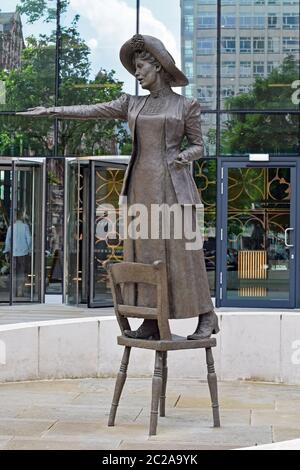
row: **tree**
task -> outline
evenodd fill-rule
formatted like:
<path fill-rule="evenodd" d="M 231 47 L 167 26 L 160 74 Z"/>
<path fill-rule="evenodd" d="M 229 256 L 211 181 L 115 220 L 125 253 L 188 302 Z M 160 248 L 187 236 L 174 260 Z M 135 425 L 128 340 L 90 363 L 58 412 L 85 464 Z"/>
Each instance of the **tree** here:
<path fill-rule="evenodd" d="M 80 36 L 78 29 L 79 16 L 76 15 L 69 27 L 61 27 L 60 44 L 60 72 L 59 105 L 90 104 L 113 100 L 121 94 L 123 83 L 115 79 L 115 71 L 101 70 L 94 79 L 90 79 L 90 51 L 84 40 Z M 21 68 L 9 71 L 0 71 L 0 80 L 5 81 L 7 101 L 4 110 L 22 110 L 39 105 L 48 106 L 53 106 L 55 102 L 55 72 L 56 30 L 49 34 L 40 34 L 38 38 L 31 36 L 26 39 L 26 46 L 22 53 L 22 63 Z M 59 153 L 63 155 L 91 155 L 116 153 L 118 144 L 128 143 L 129 139 L 126 129 L 122 123 L 114 121 L 90 121 L 61 120 L 59 128 Z M 51 155 L 53 151 L 53 120 L 43 118 L 31 119 L 14 116 L 9 117 L 5 116 L 1 118 L 0 151 L 1 155 L 27 155 Z M 48 22 L 55 19 L 56 13 L 52 0 L 22 0 L 18 10 L 27 17 L 27 22 L 32 23 L 42 18 Z M 66 9 L 69 1 L 62 1 L 62 7 Z"/>
<path fill-rule="evenodd" d="M 291 83 L 299 78 L 299 73 L 297 63 L 293 55 L 289 55 L 284 59 L 282 64 L 271 72 L 267 78 L 257 77 L 250 91 L 227 99 L 224 105 L 229 112 L 229 118 L 221 135 L 222 149 L 223 154 L 245 153 L 254 152 L 285 153 L 297 153 L 299 150 L 299 116 L 292 114 L 236 114 L 233 110 L 254 109 L 252 110 L 275 109 L 299 109 L 291 101 L 292 92 Z"/>
<path fill-rule="evenodd" d="M 28 23 L 33 23 L 38 20 L 42 19 L 46 22 L 56 21 L 57 5 L 57 0 L 19 0 L 21 4 L 17 6 L 17 10 L 22 14 L 26 15 Z M 63 13 L 65 12 L 69 4 L 69 0 L 60 0 L 60 12 Z"/>
<path fill-rule="evenodd" d="M 54 106 L 54 100 L 55 52 L 55 44 L 54 35 L 50 38 L 45 35 L 40 35 L 39 40 L 32 36 L 26 38 L 26 47 L 22 52 L 22 64 L 21 68 L 8 71 L 0 70 L 0 80 L 5 81 L 6 93 L 6 104 L 1 108 L 5 110 L 23 110 L 37 105 Z M 10 116 L 1 116 L 0 151 L 2 155 L 19 155 L 26 154 L 51 155 L 53 146 L 53 124 L 52 120 L 45 119 L 27 119 L 22 117 Z"/>

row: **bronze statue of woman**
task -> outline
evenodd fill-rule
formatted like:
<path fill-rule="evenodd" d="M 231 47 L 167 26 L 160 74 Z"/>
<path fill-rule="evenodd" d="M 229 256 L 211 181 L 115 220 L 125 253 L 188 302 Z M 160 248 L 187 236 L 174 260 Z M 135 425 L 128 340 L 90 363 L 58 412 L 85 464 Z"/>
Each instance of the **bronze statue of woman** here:
<path fill-rule="evenodd" d="M 200 120 L 200 106 L 196 99 L 188 99 L 174 92 L 171 87 L 180 87 L 188 85 L 188 79 L 176 66 L 174 60 L 160 40 L 151 36 L 143 35 L 135 35 L 123 45 L 120 51 L 120 59 L 125 68 L 138 79 L 142 87 L 150 92 L 147 96 L 132 96 L 126 93 L 114 101 L 90 105 L 67 106 L 47 108 L 38 107 L 19 114 L 31 116 L 57 116 L 62 118 L 99 119 L 120 119 L 128 121 L 133 141 L 133 152 L 126 172 L 120 197 L 122 202 L 126 197 L 128 209 L 134 204 L 141 204 L 147 208 L 149 225 L 154 222 L 151 218 L 151 208 L 155 205 L 161 205 L 185 207 L 190 206 L 192 210 L 191 222 L 195 230 L 199 229 L 196 218 L 196 205 L 201 203 L 200 198 L 189 168 L 189 163 L 203 156 L 203 143 Z M 150 264 L 159 259 L 164 261 L 167 268 L 170 318 L 180 319 L 185 318 L 198 317 L 198 324 L 194 333 L 187 337 L 192 340 L 205 338 L 219 331 L 218 322 L 211 299 L 202 245 L 197 249 L 187 249 L 187 240 L 185 234 L 180 238 L 174 237 L 174 226 L 168 239 L 160 228 L 158 237 L 147 238 L 127 237 L 124 241 L 124 260 Z M 127 299 L 133 299 L 136 305 L 154 307 L 155 296 L 151 286 L 141 285 L 123 292 Z M 137 330 L 124 332 L 130 337 L 147 339 L 157 338 L 158 328 L 156 320 L 145 320 Z M 190 146 L 186 149 L 181 151 L 181 145 L 186 135 Z"/>

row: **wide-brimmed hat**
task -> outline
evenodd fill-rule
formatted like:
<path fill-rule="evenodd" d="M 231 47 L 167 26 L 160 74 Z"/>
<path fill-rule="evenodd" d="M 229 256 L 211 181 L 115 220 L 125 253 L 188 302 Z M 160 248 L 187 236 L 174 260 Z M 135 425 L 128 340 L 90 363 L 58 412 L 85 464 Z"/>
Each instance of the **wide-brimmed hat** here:
<path fill-rule="evenodd" d="M 135 66 L 133 60 L 134 54 L 138 51 L 148 51 L 162 65 L 163 69 L 171 75 L 173 79 L 169 85 L 173 87 L 186 86 L 189 82 L 186 76 L 175 66 L 175 61 L 162 42 L 157 38 L 147 35 L 136 34 L 129 40 L 124 43 L 120 50 L 120 59 L 124 67 L 133 75 L 135 75 Z"/>

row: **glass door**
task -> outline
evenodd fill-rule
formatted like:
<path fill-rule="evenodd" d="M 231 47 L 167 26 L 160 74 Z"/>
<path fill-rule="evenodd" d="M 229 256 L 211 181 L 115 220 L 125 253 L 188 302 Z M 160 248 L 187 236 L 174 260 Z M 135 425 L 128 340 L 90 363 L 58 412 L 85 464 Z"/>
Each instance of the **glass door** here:
<path fill-rule="evenodd" d="M 2 158 L 2 164 L 0 164 L 0 303 L 6 303 L 10 302 L 10 264 L 9 253 L 10 247 L 7 243 L 8 239 L 8 231 L 10 223 L 10 216 L 12 193 L 12 165 L 5 165 Z"/>
<path fill-rule="evenodd" d="M 126 164 L 107 161 L 108 157 L 79 157 L 71 158 L 67 157 L 65 170 L 67 186 L 65 194 L 65 251 L 64 302 L 73 305 L 86 304 L 90 307 L 112 306 L 112 301 L 110 288 L 106 271 L 103 266 L 103 262 L 109 258 L 113 260 L 121 260 L 123 255 L 123 244 L 118 235 L 107 229 L 111 224 L 112 217 L 116 217 L 117 229 L 119 222 L 119 214 L 118 201 L 126 168 Z M 115 160 L 121 160 L 121 157 L 110 157 Z"/>
<path fill-rule="evenodd" d="M 81 195 L 81 189 L 83 185 L 80 162 L 77 158 L 66 158 L 65 181 L 67 182 L 66 199 L 65 204 L 66 208 L 65 215 L 65 243 L 64 258 L 65 272 L 65 284 L 64 288 L 65 296 L 65 302 L 71 305 L 76 305 L 81 303 L 81 282 L 82 278 L 80 270 L 80 243 L 82 239 L 82 221 L 83 209 Z"/>
<path fill-rule="evenodd" d="M 112 261 L 119 261 L 123 259 L 123 241 L 120 235 L 120 213 L 118 204 L 119 200 L 119 195 L 122 187 L 126 166 L 121 164 L 91 162 L 91 179 L 90 246 L 90 288 L 89 307 L 112 306 L 112 300 L 108 277 L 106 271 L 103 267 L 103 262 L 108 259 Z"/>
<path fill-rule="evenodd" d="M 90 189 L 89 161 L 83 158 L 67 158 L 65 170 L 67 184 L 65 205 L 66 209 L 65 214 L 65 283 L 64 289 L 65 293 L 64 301 L 71 305 L 86 304 L 88 299 L 89 271 L 88 236 L 89 232 L 88 227 L 90 208 L 89 210 Z"/>
<path fill-rule="evenodd" d="M 263 307 L 284 307 L 293 308 L 295 301 L 294 285 L 295 281 L 295 246 L 296 236 L 295 232 L 296 174 L 296 167 L 292 164 L 285 164 L 279 167 L 269 162 L 264 165 L 244 162 L 224 162 L 221 171 L 221 211 L 222 217 L 220 235 L 222 256 L 220 278 L 220 306 Z"/>
<path fill-rule="evenodd" d="M 45 193 L 44 188 L 45 184 L 43 170 L 45 164 L 44 162 L 24 160 L 23 158 L 18 160 L 14 163 L 13 182 L 13 210 L 14 226 L 12 227 L 13 237 L 13 254 L 12 276 L 13 280 L 12 287 L 12 296 L 13 302 L 42 302 L 42 297 L 44 282 L 44 249 L 45 205 Z"/>
<path fill-rule="evenodd" d="M 24 158 L 5 158 L 0 163 L 0 241 L 1 245 L 0 264 L 0 302 L 18 303 L 31 302 L 42 302 L 44 294 L 44 233 L 45 195 L 45 163 L 43 159 L 37 158 L 30 159 Z"/>

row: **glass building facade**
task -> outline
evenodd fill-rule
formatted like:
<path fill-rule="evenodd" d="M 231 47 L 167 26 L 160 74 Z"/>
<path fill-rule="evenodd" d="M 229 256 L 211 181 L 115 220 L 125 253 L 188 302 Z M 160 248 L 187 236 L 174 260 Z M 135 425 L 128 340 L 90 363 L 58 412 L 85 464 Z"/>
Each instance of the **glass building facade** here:
<path fill-rule="evenodd" d="M 59 295 L 66 304 L 86 304 L 92 307 L 111 305 L 110 290 L 103 263 L 107 258 L 122 260 L 122 243 L 116 238 L 103 240 L 99 234 L 109 221 L 108 204 L 118 209 L 118 197 L 131 148 L 127 125 L 122 122 L 42 118 L 28 119 L 14 113 L 31 107 L 95 103 L 114 99 L 124 91 L 135 94 L 135 80 L 114 61 L 122 43 L 137 31 L 161 37 L 189 79 L 190 84 L 180 91 L 186 96 L 198 98 L 202 109 L 201 122 L 205 148 L 204 158 L 194 162 L 193 175 L 205 209 L 204 246 L 206 265 L 212 294 L 218 306 L 294 308 L 300 306 L 300 229 L 299 225 L 300 195 L 296 182 L 300 180 L 299 69 L 299 0 L 155 0 L 127 1 L 85 0 L 81 2 L 64 0 L 31 1 L 23 0 L 1 0 L 0 27 L 0 303 L 43 302 L 51 295 Z"/>
<path fill-rule="evenodd" d="M 196 182 L 204 189 L 203 200 L 206 211 L 205 223 L 206 235 L 204 247 L 213 260 L 215 278 L 211 275 L 210 283 L 214 282 L 217 306 L 260 307 L 299 307 L 299 229 L 296 215 L 299 210 L 299 194 L 296 182 L 299 178 L 299 82 L 299 0 L 181 0 L 181 40 L 182 66 L 191 83 L 182 91 L 186 96 L 197 98 L 202 105 L 202 127 L 205 140 L 205 159 L 196 163 L 194 168 Z"/>

